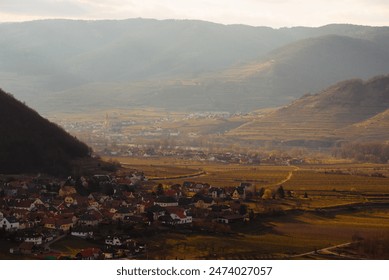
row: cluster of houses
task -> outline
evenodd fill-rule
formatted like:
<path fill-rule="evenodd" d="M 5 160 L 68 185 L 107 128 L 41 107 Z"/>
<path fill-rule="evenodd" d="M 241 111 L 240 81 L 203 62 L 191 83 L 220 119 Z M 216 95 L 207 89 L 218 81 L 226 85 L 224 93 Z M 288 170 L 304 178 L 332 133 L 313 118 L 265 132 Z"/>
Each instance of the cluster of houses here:
<path fill-rule="evenodd" d="M 30 254 L 34 252 L 34 248 L 39 251 L 48 250 L 50 243 L 61 237 L 70 235 L 80 238 L 96 240 L 101 243 L 99 257 L 110 258 L 121 255 L 118 251 L 125 249 L 132 254 L 141 252 L 145 246 L 125 235 L 131 236 L 131 232 L 102 236 L 98 228 L 122 225 L 141 225 L 145 227 L 161 226 L 172 227 L 192 226 L 198 221 L 206 221 L 212 223 L 223 223 L 227 224 L 243 221 L 248 215 L 243 201 L 252 187 L 249 183 L 245 183 L 233 188 L 217 188 L 204 183 L 188 182 L 167 186 L 148 181 L 137 173 L 133 175 L 113 178 L 103 175 L 89 178 L 83 177 L 77 180 L 69 179 L 63 182 L 53 182 L 53 179 L 14 179 L 1 183 L 0 190 L 0 230 L 1 236 L 8 236 L 13 234 L 20 244 L 13 252 L 25 254 Z M 80 258 L 97 254 L 97 249 L 81 252 Z"/>

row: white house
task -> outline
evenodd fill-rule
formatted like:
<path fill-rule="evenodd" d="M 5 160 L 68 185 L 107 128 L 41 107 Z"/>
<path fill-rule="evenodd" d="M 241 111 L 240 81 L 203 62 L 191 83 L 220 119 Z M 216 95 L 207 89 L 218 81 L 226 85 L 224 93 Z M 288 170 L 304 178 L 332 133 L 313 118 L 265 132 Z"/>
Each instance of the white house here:
<path fill-rule="evenodd" d="M 167 210 L 169 212 L 170 216 L 171 217 L 175 224 L 188 224 L 192 223 L 192 217 L 187 210 L 177 207 L 168 207 Z"/>
<path fill-rule="evenodd" d="M 220 223 L 229 224 L 237 222 L 242 222 L 244 219 L 244 217 L 240 215 L 236 214 L 232 214 L 230 215 L 224 215 L 220 217 L 219 217 L 215 220 Z"/>
<path fill-rule="evenodd" d="M 6 230 L 7 231 L 15 231 L 19 229 L 20 225 L 19 226 L 19 221 L 14 217 L 4 217 L 0 222 L 0 227 Z"/>
<path fill-rule="evenodd" d="M 36 245 L 41 245 L 43 243 L 43 239 L 42 235 L 37 234 L 33 234 L 31 235 L 25 236 L 24 241 L 27 242 L 34 243 Z"/>
<path fill-rule="evenodd" d="M 117 246 L 121 246 L 123 244 L 119 237 L 112 237 L 112 239 L 109 235 L 105 240 L 105 244 L 110 245 Z"/>
<path fill-rule="evenodd" d="M 87 238 L 92 238 L 94 234 L 92 230 L 84 229 L 74 229 L 73 231 L 72 229 L 71 235 L 74 236 L 86 239 Z"/>
<path fill-rule="evenodd" d="M 178 200 L 177 202 L 176 198 L 169 196 L 161 196 L 157 198 L 157 199 L 154 203 L 154 205 L 158 205 L 162 207 L 171 207 L 178 206 Z"/>
<path fill-rule="evenodd" d="M 246 187 L 244 186 L 238 186 L 240 187 L 236 187 L 232 193 L 232 199 L 245 199 L 246 197 Z"/>

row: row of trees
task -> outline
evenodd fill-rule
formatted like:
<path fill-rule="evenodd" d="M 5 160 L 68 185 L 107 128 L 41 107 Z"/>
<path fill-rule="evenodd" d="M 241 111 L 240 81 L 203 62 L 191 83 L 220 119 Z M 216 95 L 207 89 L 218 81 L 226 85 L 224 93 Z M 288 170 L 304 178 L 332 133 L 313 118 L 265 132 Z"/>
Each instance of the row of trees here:
<path fill-rule="evenodd" d="M 389 160 L 389 143 L 373 142 L 349 142 L 345 143 L 341 143 L 340 147 L 334 149 L 334 156 L 342 158 L 347 158 L 354 159 L 358 161 L 380 163 L 387 163 Z"/>

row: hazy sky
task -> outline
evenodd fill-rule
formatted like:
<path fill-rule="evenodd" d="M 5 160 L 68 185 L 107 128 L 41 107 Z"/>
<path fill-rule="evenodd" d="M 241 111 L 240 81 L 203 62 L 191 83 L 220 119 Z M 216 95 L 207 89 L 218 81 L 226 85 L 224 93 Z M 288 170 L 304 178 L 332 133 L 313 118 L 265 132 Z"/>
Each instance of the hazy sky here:
<path fill-rule="evenodd" d="M 15 21 L 21 21 L 46 18 L 97 19 L 151 18 L 164 19 L 198 19 L 226 24 L 238 23 L 259 26 L 270 26 L 274 27 L 291 26 L 319 26 L 331 23 L 347 23 L 380 26 L 389 26 L 389 0 L 0 0 L 0 22 Z"/>

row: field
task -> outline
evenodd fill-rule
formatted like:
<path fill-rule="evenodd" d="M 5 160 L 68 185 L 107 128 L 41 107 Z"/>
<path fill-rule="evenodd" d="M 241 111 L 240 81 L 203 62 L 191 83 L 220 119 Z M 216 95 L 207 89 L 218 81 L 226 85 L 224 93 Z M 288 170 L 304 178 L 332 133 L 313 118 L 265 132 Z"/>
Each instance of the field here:
<path fill-rule="evenodd" d="M 83 249 L 85 248 L 96 247 L 96 244 L 93 243 L 83 239 L 71 236 L 66 236 L 66 237 L 54 243 L 51 247 L 51 248 L 54 252 L 59 251 L 57 252 L 61 252 L 62 255 L 68 255 L 74 257 Z"/>
<path fill-rule="evenodd" d="M 282 184 L 286 191 L 292 191 L 292 197 L 281 200 L 264 200 L 254 196 L 251 202 L 246 202 L 251 209 L 257 213 L 280 210 L 285 211 L 297 209 L 304 210 L 313 210 L 318 208 L 335 207 L 370 201 L 376 201 L 389 202 L 389 179 L 386 175 L 389 169 L 389 165 L 365 164 L 354 164 L 346 163 L 342 164 L 320 165 L 287 166 L 251 165 L 226 164 L 175 159 L 170 158 L 115 158 L 127 168 L 135 169 L 144 171 L 146 176 L 157 183 L 170 184 L 181 184 L 185 181 L 193 181 L 203 183 L 208 183 L 212 186 L 225 187 L 239 186 L 241 182 L 249 182 L 254 186 L 253 190 L 258 191 L 262 188 L 274 191 Z M 381 173 L 383 177 L 374 177 Z"/>
<path fill-rule="evenodd" d="M 384 178 L 366 177 L 355 175 L 326 174 L 321 172 L 310 170 L 300 170 L 295 172 L 291 180 L 285 183 L 285 187 L 295 190 L 306 191 L 328 191 L 335 190 L 333 191 L 372 192 L 389 192 L 389 178 Z"/>
<path fill-rule="evenodd" d="M 261 188 L 270 189 L 274 192 L 280 184 L 292 194 L 284 198 L 264 199 L 255 194 L 251 199 L 243 201 L 255 214 L 254 219 L 228 224 L 213 223 L 209 220 L 195 219 L 192 226 L 171 227 L 158 224 L 137 233 L 137 241 L 147 244 L 147 253 L 138 257 L 152 259 L 228 259 L 235 260 L 258 259 L 317 259 L 362 258 L 366 255 L 352 248 L 350 244 L 356 245 L 355 240 L 383 240 L 389 231 L 389 190 L 388 165 L 355 164 L 345 163 L 289 166 L 253 165 L 243 165 L 169 158 L 122 158 L 111 158 L 122 163 L 124 173 L 135 169 L 143 172 L 156 185 L 162 182 L 166 185 L 191 181 L 206 183 L 221 187 L 237 186 L 242 182 L 251 182 L 257 191 Z M 50 246 L 55 253 L 74 257 L 82 248 L 94 247 L 97 243 L 68 236 Z M 374 204 L 374 197 L 379 197 L 385 204 Z M 332 247 L 346 244 L 345 248 Z M 127 234 L 136 234 L 130 230 Z M 339 256 L 339 250 L 344 256 Z"/>
<path fill-rule="evenodd" d="M 387 175 L 389 169 L 388 165 L 368 164 L 339 164 L 335 165 L 315 165 L 302 167 L 293 174 L 292 178 L 285 183 L 286 187 L 294 190 L 307 191 L 343 191 L 356 192 L 379 193 L 389 193 L 389 179 Z"/>
<path fill-rule="evenodd" d="M 162 179 L 161 182 L 166 183 L 181 183 L 188 180 L 197 182 L 208 183 L 212 185 L 221 187 L 236 186 L 243 182 L 249 182 L 254 184 L 259 187 L 273 187 L 283 182 L 295 168 L 288 166 L 273 166 L 251 165 L 227 164 L 207 162 L 184 160 L 169 158 L 113 158 L 128 168 L 139 170 L 144 172 L 147 177 L 154 178 L 156 177 L 165 178 L 180 176 L 184 177 L 179 179 Z M 199 174 L 203 172 L 205 174 Z"/>
<path fill-rule="evenodd" d="M 149 258 L 184 259 L 243 259 L 292 258 L 300 254 L 350 242 L 356 236 L 368 237 L 377 236 L 389 231 L 389 210 L 385 208 L 366 207 L 365 202 L 370 201 L 371 196 L 384 196 L 383 201 L 388 202 L 386 196 L 389 192 L 388 165 L 381 165 L 342 163 L 322 165 L 280 166 L 226 164 L 173 159 L 140 159 L 118 158 L 125 166 L 145 171 L 147 176 L 160 177 L 189 176 L 185 178 L 156 180 L 165 183 L 181 183 L 186 180 L 207 183 L 222 187 L 235 186 L 243 182 L 249 182 L 255 185 L 257 190 L 262 187 L 274 190 L 281 184 L 293 193 L 293 197 L 277 200 L 266 200 L 255 198 L 246 204 L 258 215 L 256 221 L 222 226 L 216 230 L 206 233 L 195 231 L 183 234 L 168 232 L 162 233 L 148 241 L 151 247 Z M 363 205 L 357 210 L 349 207 L 353 205 Z M 332 209 L 322 213 L 316 209 Z M 202 171 L 206 174 L 192 176 L 192 175 Z M 309 256 L 295 258 L 311 258 Z M 265 215 L 272 212 L 275 214 Z"/>
<path fill-rule="evenodd" d="M 174 178 L 178 176 L 184 177 L 177 179 L 162 179 L 161 182 L 166 183 L 181 183 L 188 180 L 205 183 L 220 187 L 227 186 L 235 186 L 240 184 L 240 182 L 249 182 L 255 185 L 257 189 L 264 187 L 272 189 L 282 184 L 286 189 L 300 193 L 306 192 L 314 194 L 332 193 L 331 198 L 338 192 L 351 192 L 355 194 L 362 193 L 389 193 L 389 165 L 367 164 L 344 164 L 322 165 L 288 166 L 227 164 L 166 158 L 114 158 L 126 167 L 144 171 L 146 176 L 152 178 Z"/>
<path fill-rule="evenodd" d="M 170 233 L 160 235 L 152 240 L 151 245 L 152 250 L 151 258 L 180 259 L 247 259 L 292 258 L 296 255 L 344 243 L 352 242 L 353 237 L 375 237 L 389 231 L 389 210 L 367 210 L 353 213 L 341 213 L 331 217 L 326 217 L 310 213 L 302 213 L 284 216 L 260 219 L 254 223 L 235 225 L 231 227 L 231 233 L 215 235 L 187 234 L 183 235 Z M 163 239 L 163 244 L 159 241 Z"/>

